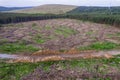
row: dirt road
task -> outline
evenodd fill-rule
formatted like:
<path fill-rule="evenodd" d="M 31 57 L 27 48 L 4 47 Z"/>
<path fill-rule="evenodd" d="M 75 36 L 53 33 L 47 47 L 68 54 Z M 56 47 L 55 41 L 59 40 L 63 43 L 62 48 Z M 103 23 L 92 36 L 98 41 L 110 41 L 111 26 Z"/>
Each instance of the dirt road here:
<path fill-rule="evenodd" d="M 65 54 L 51 55 L 43 55 L 37 56 L 39 55 L 35 56 L 37 55 L 26 55 L 28 56 L 24 55 L 16 55 L 4 54 L 0 54 L 0 58 L 3 59 L 10 59 L 14 61 L 15 62 L 37 62 L 42 61 L 57 60 L 66 60 L 73 59 L 88 58 L 111 58 L 115 55 L 119 55 L 120 54 L 120 50 L 113 50 L 111 51 L 101 51 L 88 53 L 86 52 L 87 53 L 73 54 Z"/>

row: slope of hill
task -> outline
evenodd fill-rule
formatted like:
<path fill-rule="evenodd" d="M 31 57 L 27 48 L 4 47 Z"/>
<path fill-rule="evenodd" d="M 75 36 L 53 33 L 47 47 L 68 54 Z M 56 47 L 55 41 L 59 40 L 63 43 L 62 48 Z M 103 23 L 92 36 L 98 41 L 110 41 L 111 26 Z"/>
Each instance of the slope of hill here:
<path fill-rule="evenodd" d="M 68 12 L 69 13 L 77 14 L 78 13 L 98 13 L 107 14 L 105 13 L 110 14 L 108 13 L 120 14 L 120 7 L 94 7 L 96 6 L 91 7 L 81 6 L 79 7 L 78 7 L 75 9 Z"/>
<path fill-rule="evenodd" d="M 0 11 L 6 11 L 17 10 L 24 9 L 33 8 L 31 7 L 6 7 L 0 6 Z"/>
<path fill-rule="evenodd" d="M 53 4 L 46 4 L 48 5 L 43 5 L 36 7 L 28 9 L 19 10 L 15 10 L 11 12 L 20 13 L 32 13 L 30 14 L 38 13 L 47 14 L 45 13 L 49 14 L 47 13 L 54 14 L 62 14 L 72 10 L 76 8 L 77 8 L 77 6 L 69 5 Z"/>

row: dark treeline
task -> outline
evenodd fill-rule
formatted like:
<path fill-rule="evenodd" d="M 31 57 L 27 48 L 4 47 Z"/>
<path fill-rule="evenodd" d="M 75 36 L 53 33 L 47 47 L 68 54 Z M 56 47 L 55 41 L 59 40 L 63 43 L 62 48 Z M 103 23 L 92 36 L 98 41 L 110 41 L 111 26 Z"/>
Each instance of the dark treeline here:
<path fill-rule="evenodd" d="M 62 18 L 66 18 L 66 15 L 60 15 L 46 14 L 22 14 L 8 13 L 4 13 L 6 14 L 0 13 L 0 24 L 4 24 L 13 23 L 25 22 L 30 21 L 42 20 L 51 19 Z"/>
<path fill-rule="evenodd" d="M 81 7 L 77 7 L 77 8 L 70 11 L 67 13 L 75 14 L 86 13 L 91 14 L 95 14 L 93 13 L 97 14 L 95 13 L 100 14 L 98 13 L 103 14 L 120 14 L 120 6 L 110 7 L 102 7 L 92 6 L 86 7 L 88 6 L 79 6 Z"/>
<path fill-rule="evenodd" d="M 9 14 L 11 13 L 7 13 L 3 14 L 5 13 L 0 13 L 0 24 L 16 23 L 23 22 L 32 21 L 41 20 L 52 19 L 65 18 L 76 19 L 86 21 L 90 21 L 98 23 L 107 24 L 113 25 L 119 27 L 120 27 L 120 15 L 106 14 L 63 14 L 59 15 L 47 14 L 17 14 L 13 13 Z"/>
<path fill-rule="evenodd" d="M 89 7 L 85 6 L 79 6 L 81 7 L 77 7 L 77 8 L 72 10 L 67 13 L 71 15 L 69 17 L 74 19 L 78 19 L 86 21 L 86 20 L 89 21 L 95 22 L 98 23 L 108 24 L 113 25 L 119 27 L 120 27 L 120 6 L 108 7 L 104 7 L 90 6 Z"/>
<path fill-rule="evenodd" d="M 120 27 L 120 15 L 112 15 L 108 14 L 110 15 L 105 14 L 107 15 L 103 14 L 105 15 L 101 14 L 70 14 L 68 17 L 72 19 L 76 19 L 86 21 L 90 21 L 98 23 L 107 24 L 112 25 L 118 27 Z"/>

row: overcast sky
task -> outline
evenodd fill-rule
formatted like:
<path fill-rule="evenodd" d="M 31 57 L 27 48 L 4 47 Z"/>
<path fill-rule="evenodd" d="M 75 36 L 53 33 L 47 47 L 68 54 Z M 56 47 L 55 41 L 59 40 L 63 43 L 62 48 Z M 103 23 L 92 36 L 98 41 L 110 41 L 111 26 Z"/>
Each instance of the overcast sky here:
<path fill-rule="evenodd" d="M 86 6 L 111 6 L 109 5 L 114 6 L 120 6 L 120 0 L 0 0 L 0 6 L 16 7 L 31 6 L 37 6 L 45 4 L 67 4 L 71 5 Z"/>

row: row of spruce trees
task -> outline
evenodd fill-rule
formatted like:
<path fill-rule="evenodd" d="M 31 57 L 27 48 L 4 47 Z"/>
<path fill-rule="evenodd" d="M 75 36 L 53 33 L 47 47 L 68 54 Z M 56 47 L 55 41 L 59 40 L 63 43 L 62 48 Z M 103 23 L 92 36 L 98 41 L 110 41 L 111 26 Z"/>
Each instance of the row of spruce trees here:
<path fill-rule="evenodd" d="M 15 15 L 17 14 L 11 15 L 10 15 L 6 14 L 8 15 L 4 14 L 5 15 L 1 14 L 4 15 L 0 17 L 0 24 L 16 23 L 23 22 L 31 21 L 42 20 L 51 19 L 66 18 L 75 19 L 87 21 L 90 21 L 98 23 L 107 24 L 113 25 L 119 27 L 120 27 L 120 15 L 103 15 L 97 14 L 93 15 L 85 14 L 65 14 L 55 15 L 51 14 L 39 15 L 38 14 L 34 15 L 27 15 L 19 14 Z"/>

